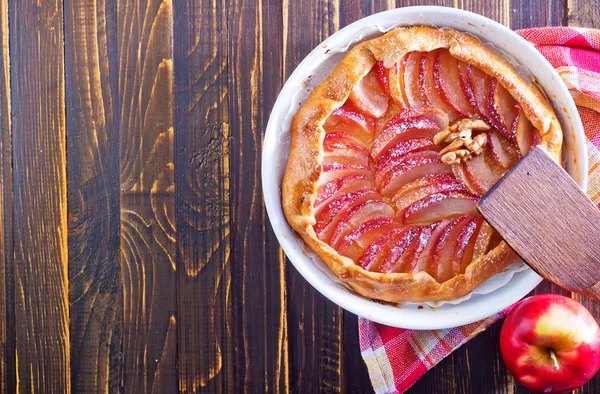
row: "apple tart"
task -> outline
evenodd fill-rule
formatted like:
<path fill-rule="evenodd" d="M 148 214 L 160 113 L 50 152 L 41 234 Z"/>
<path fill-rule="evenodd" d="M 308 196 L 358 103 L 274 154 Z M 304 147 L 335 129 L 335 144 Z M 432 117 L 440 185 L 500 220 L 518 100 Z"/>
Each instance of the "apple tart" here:
<path fill-rule="evenodd" d="M 293 119 L 291 149 L 282 188 L 282 203 L 287 220 L 303 239 L 327 264 L 335 275 L 361 295 L 386 302 L 450 300 L 463 296 L 516 260 L 516 256 L 476 211 L 476 202 L 512 165 L 534 145 L 540 144 L 560 163 L 562 131 L 553 109 L 537 87 L 517 73 L 511 64 L 473 37 L 454 30 L 425 27 L 411 27 L 393 30 L 380 37 L 361 43 L 350 50 L 331 74 L 315 88 Z"/>

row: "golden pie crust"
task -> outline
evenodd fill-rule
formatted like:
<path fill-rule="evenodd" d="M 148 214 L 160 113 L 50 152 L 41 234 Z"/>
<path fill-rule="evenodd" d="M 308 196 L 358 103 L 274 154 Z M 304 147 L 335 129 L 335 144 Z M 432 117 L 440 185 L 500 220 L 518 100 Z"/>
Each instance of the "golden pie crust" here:
<path fill-rule="evenodd" d="M 515 261 L 516 257 L 507 244 L 502 242 L 483 256 L 472 261 L 463 274 L 457 275 L 441 284 L 426 272 L 406 273 L 387 273 L 371 272 L 362 268 L 349 258 L 343 256 L 326 243 L 318 239 L 313 227 L 316 221 L 313 212 L 313 206 L 317 193 L 317 183 L 321 174 L 323 151 L 322 143 L 325 133 L 322 126 L 331 113 L 345 102 L 353 89 L 378 61 L 390 64 L 412 51 L 428 52 L 440 48 L 447 48 L 452 56 L 477 68 L 496 79 L 522 107 L 527 117 L 541 135 L 541 144 L 555 161 L 560 163 L 562 140 L 561 127 L 551 106 L 535 85 L 521 77 L 510 64 L 485 46 L 476 38 L 454 30 L 425 27 L 398 28 L 380 37 L 361 43 L 350 50 L 331 74 L 318 85 L 294 117 L 291 127 L 291 150 L 282 186 L 282 204 L 287 220 L 303 239 L 326 263 L 335 275 L 361 295 L 374 299 L 388 302 L 449 300 L 464 296 L 489 278 Z"/>

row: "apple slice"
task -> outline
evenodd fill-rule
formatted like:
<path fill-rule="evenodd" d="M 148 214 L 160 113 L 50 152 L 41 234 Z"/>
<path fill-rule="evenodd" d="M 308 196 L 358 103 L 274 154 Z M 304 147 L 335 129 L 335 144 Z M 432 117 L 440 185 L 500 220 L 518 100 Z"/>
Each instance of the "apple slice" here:
<path fill-rule="evenodd" d="M 491 119 L 490 120 L 491 111 L 490 104 L 493 99 L 492 78 L 490 77 L 482 71 L 475 67 L 469 66 L 468 69 L 470 76 L 471 88 L 472 88 L 476 105 L 476 109 L 480 116 L 489 123 Z"/>
<path fill-rule="evenodd" d="M 436 222 L 429 226 L 432 228 L 431 234 L 424 250 L 420 253 L 417 261 L 414 267 L 414 272 L 426 271 L 431 274 L 430 269 L 433 264 L 432 259 L 434 251 L 439 239 L 445 231 L 445 228 L 453 221 L 444 219 L 442 221 Z"/>
<path fill-rule="evenodd" d="M 345 138 L 341 137 L 333 138 L 327 138 L 332 135 L 326 135 L 323 144 L 324 155 L 322 163 L 324 165 L 337 163 L 350 165 L 355 164 L 367 166 L 369 163 L 369 153 L 363 146 L 352 138 Z M 339 135 L 340 133 L 334 133 Z"/>
<path fill-rule="evenodd" d="M 408 100 L 405 89 L 404 80 L 404 72 L 406 60 L 409 55 L 404 55 L 401 60 L 388 69 L 387 70 L 388 81 L 390 90 L 390 95 L 395 102 L 401 107 L 405 108 L 409 108 Z"/>
<path fill-rule="evenodd" d="M 375 170 L 375 178 L 376 184 L 381 185 L 392 173 L 396 169 L 401 168 L 403 164 L 407 164 L 407 165 L 411 162 L 418 162 L 424 159 L 428 159 L 435 160 L 440 157 L 438 150 L 419 150 L 421 151 L 412 152 L 406 155 L 402 156 L 389 160 L 378 169 Z"/>
<path fill-rule="evenodd" d="M 405 272 L 418 272 L 417 265 L 426 249 L 428 244 L 432 238 L 433 232 L 436 226 L 435 224 L 430 224 L 432 225 L 422 227 L 420 232 L 413 242 L 411 253 L 404 258 L 402 270 Z"/>
<path fill-rule="evenodd" d="M 474 245 L 476 240 L 477 230 L 483 220 L 480 216 L 469 219 L 471 220 L 463 227 L 457 239 L 456 247 L 454 251 L 454 260 L 453 275 L 464 273 L 465 269 L 470 263 L 472 259 L 474 249 Z"/>
<path fill-rule="evenodd" d="M 378 271 L 383 260 L 389 255 L 392 242 L 402 234 L 408 231 L 406 227 L 394 229 L 384 234 L 371 244 L 362 254 L 357 262 L 358 265 L 369 271 Z"/>
<path fill-rule="evenodd" d="M 520 108 L 517 102 L 507 90 L 495 79 L 493 79 L 493 91 L 492 112 L 492 116 L 494 119 L 494 126 L 508 138 L 514 142 L 513 125 Z"/>
<path fill-rule="evenodd" d="M 445 192 L 457 191 L 466 192 L 465 186 L 451 177 L 449 181 L 444 180 L 438 182 L 434 182 L 422 187 L 414 189 L 408 192 L 403 193 L 402 197 L 392 199 L 395 209 L 397 217 L 403 217 L 406 210 L 413 204 L 420 200 L 421 200 L 430 195 Z"/>
<path fill-rule="evenodd" d="M 314 204 L 314 208 L 316 208 L 323 203 L 327 202 L 337 194 L 348 193 L 355 191 L 372 189 L 372 182 L 367 176 L 356 174 L 354 174 L 335 179 L 325 184 L 320 185 L 317 190 L 317 195 Z"/>
<path fill-rule="evenodd" d="M 460 260 L 456 262 L 457 258 L 456 257 L 455 250 L 457 246 L 457 241 L 465 226 L 470 222 L 472 218 L 468 216 L 463 216 L 456 218 L 445 228 L 444 232 L 440 237 L 437 243 L 433 254 L 431 271 L 431 275 L 440 283 L 442 283 L 454 276 L 454 270 L 457 265 L 460 264 Z"/>
<path fill-rule="evenodd" d="M 456 111 L 461 116 L 471 117 L 476 113 L 468 98 L 462 83 L 458 67 L 458 60 L 452 56 L 447 49 L 440 49 L 437 54 L 434 69 L 434 76 L 435 82 L 439 95 L 445 103 Z"/>
<path fill-rule="evenodd" d="M 413 160 L 407 160 L 391 170 L 385 177 L 382 177 L 380 185 L 382 185 L 381 191 L 384 196 L 391 196 L 404 185 L 417 179 L 428 175 L 443 174 L 450 175 L 452 172 L 451 168 L 442 162 L 439 156 L 427 156 L 416 158 Z"/>
<path fill-rule="evenodd" d="M 475 96 L 471 83 L 471 70 L 472 66 L 468 64 L 461 61 L 457 61 L 458 75 L 459 73 L 461 87 L 467 98 L 469 103 L 475 114 L 480 114 L 478 103 Z"/>
<path fill-rule="evenodd" d="M 395 229 L 401 228 L 401 226 L 395 219 L 388 217 L 378 217 L 365 222 L 345 236 L 338 249 L 338 253 L 357 261 L 365 249 L 369 246 L 377 239 L 384 234 Z"/>
<path fill-rule="evenodd" d="M 390 120 L 382 130 L 372 144 L 371 153 L 372 157 L 376 160 L 390 148 L 400 141 L 404 141 L 417 138 L 425 138 L 432 139 L 435 134 L 447 126 L 449 122 L 447 115 L 442 111 L 436 108 L 428 108 L 421 110 L 408 110 L 402 112 Z"/>
<path fill-rule="evenodd" d="M 445 218 L 452 218 L 465 215 L 476 215 L 477 212 L 475 204 L 478 199 L 469 193 L 457 191 L 451 191 L 432 194 L 412 204 L 407 208 L 403 216 L 403 223 L 410 225 L 426 225 Z"/>
<path fill-rule="evenodd" d="M 494 130 L 487 133 L 488 137 L 488 149 L 490 156 L 494 162 L 506 169 L 510 168 L 519 158 L 519 151 L 517 151 L 516 147 L 498 132 Z"/>
<path fill-rule="evenodd" d="M 533 144 L 534 131 L 535 129 L 529 120 L 525 115 L 524 111 L 520 108 L 516 124 L 516 128 L 515 133 L 517 145 L 519 148 L 521 155 L 525 155 L 532 148 Z"/>
<path fill-rule="evenodd" d="M 435 145 L 431 139 L 427 138 L 417 138 L 404 141 L 400 141 L 382 154 L 376 160 L 376 167 L 375 172 L 379 171 L 387 165 L 391 161 L 397 161 L 411 153 L 426 150 L 439 152 L 439 146 Z"/>
<path fill-rule="evenodd" d="M 399 199 L 411 192 L 417 189 L 428 186 L 435 183 L 441 183 L 456 182 L 455 178 L 449 175 L 441 174 L 429 174 L 417 179 L 402 186 L 392 197 L 392 203 L 394 203 Z"/>
<path fill-rule="evenodd" d="M 451 123 L 458 118 L 460 114 L 450 105 L 445 102 L 438 92 L 438 87 L 436 86 L 435 71 L 435 65 L 439 51 L 440 50 L 433 50 L 435 51 L 427 52 L 422 58 L 421 63 L 420 76 L 419 80 L 420 84 L 421 94 L 427 98 L 429 102 L 429 106 L 441 109 L 447 114 Z"/>
<path fill-rule="evenodd" d="M 390 242 L 389 252 L 388 253 L 380 264 L 378 271 L 381 272 L 403 272 L 402 269 L 410 259 L 410 258 L 415 247 L 415 241 L 422 230 L 418 227 L 404 227 L 405 231 Z"/>
<path fill-rule="evenodd" d="M 487 149 L 479 155 L 472 158 L 464 163 L 463 164 L 463 168 L 470 183 L 478 190 L 478 194 L 482 194 L 488 191 L 500 178 L 507 170 L 502 167 L 498 166 L 489 156 Z"/>
<path fill-rule="evenodd" d="M 355 206 L 369 200 L 380 199 L 380 194 L 374 191 L 368 190 L 361 190 L 354 192 L 340 195 L 334 199 L 328 204 L 323 204 L 314 210 L 314 214 L 316 222 L 313 227 L 319 239 L 329 239 L 329 237 L 335 228 L 335 226 L 341 217 Z M 327 228 L 328 231 L 323 231 Z"/>
<path fill-rule="evenodd" d="M 412 108 L 430 107 L 428 101 L 422 96 L 419 83 L 421 60 L 423 56 L 422 52 L 413 51 L 407 54 L 406 60 L 404 63 L 404 84 L 408 105 Z"/>
<path fill-rule="evenodd" d="M 377 80 L 381 89 L 386 95 L 390 96 L 390 86 L 388 76 L 388 72 L 384 65 L 382 61 L 377 61 L 374 66 L 375 73 L 377 78 Z"/>
<path fill-rule="evenodd" d="M 324 124 L 323 127 L 327 133 L 331 133 L 342 132 L 350 134 L 358 138 L 361 142 L 365 144 L 370 142 L 374 136 L 375 130 L 375 123 L 374 119 L 359 112 L 354 108 L 346 103 L 345 105 L 333 111 Z"/>
<path fill-rule="evenodd" d="M 484 220 L 478 231 L 474 246 L 473 255 L 472 259 L 475 260 L 485 255 L 489 249 L 491 242 L 492 236 L 495 232 L 489 224 Z"/>
<path fill-rule="evenodd" d="M 459 182 L 463 184 L 470 193 L 480 197 L 485 191 L 482 186 L 478 183 L 472 183 L 466 173 L 464 163 L 460 163 L 451 166 L 453 174 Z"/>
<path fill-rule="evenodd" d="M 319 176 L 318 186 L 321 186 L 341 178 L 352 175 L 360 175 L 365 177 L 371 180 L 373 175 L 370 167 L 361 165 L 346 165 L 340 164 L 336 166 L 331 164 L 327 165 L 323 167 L 320 177 Z"/>
<path fill-rule="evenodd" d="M 357 108 L 366 114 L 375 118 L 383 116 L 387 111 L 389 103 L 389 97 L 382 88 L 379 83 L 375 66 L 361 79 L 351 92 L 349 98 Z"/>
<path fill-rule="evenodd" d="M 328 241 L 329 245 L 335 249 L 339 246 L 343 239 L 349 232 L 358 227 L 366 221 L 376 217 L 394 217 L 394 211 L 388 204 L 381 200 L 369 200 L 354 207 L 350 210 L 339 220 Z"/>

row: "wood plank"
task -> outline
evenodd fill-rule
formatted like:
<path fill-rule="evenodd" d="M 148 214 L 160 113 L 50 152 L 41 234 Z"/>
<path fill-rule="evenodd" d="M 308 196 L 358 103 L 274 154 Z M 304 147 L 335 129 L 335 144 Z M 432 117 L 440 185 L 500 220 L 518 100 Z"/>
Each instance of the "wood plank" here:
<path fill-rule="evenodd" d="M 514 30 L 537 27 L 550 26 L 560 26 L 566 24 L 566 0 L 511 0 L 510 5 L 510 12 L 511 28 Z"/>
<path fill-rule="evenodd" d="M 12 241 L 12 188 L 11 129 L 10 86 L 9 64 L 10 60 L 9 51 L 8 0 L 0 0 L 0 224 L 0 282 L 0 392 L 14 392 L 16 383 L 15 366 L 14 310 L 14 284 L 13 279 L 14 273 Z"/>
<path fill-rule="evenodd" d="M 120 219 L 121 237 L 121 265 L 124 297 L 123 346 L 124 370 L 124 391 L 133 393 L 148 392 L 174 392 L 178 389 L 176 363 L 177 339 L 176 304 L 176 248 L 173 146 L 173 64 L 172 55 L 173 17 L 171 0 L 143 0 L 131 1 L 119 0 L 116 5 L 117 15 L 117 35 L 119 64 L 118 83 L 120 138 L 120 179 L 121 201 Z"/>
<path fill-rule="evenodd" d="M 596 0 L 589 0 L 585 1 L 579 0 L 567 0 L 567 20 L 568 26 L 575 27 L 600 28 L 600 1 Z M 592 314 L 600 323 L 600 304 L 592 301 L 586 298 L 576 294 L 572 294 L 573 298 L 582 303 Z M 588 383 L 574 392 L 578 393 L 600 393 L 600 374 L 596 374 Z"/>
<path fill-rule="evenodd" d="M 477 0 L 454 0 L 454 7 L 474 12 L 496 21 L 506 26 L 510 27 L 510 2 L 503 0 L 489 0 L 485 1 Z"/>
<path fill-rule="evenodd" d="M 343 310 L 318 293 L 290 264 L 286 272 L 287 286 L 290 387 L 293 392 L 344 392 L 344 370 Z M 283 23 L 285 34 L 283 38 L 285 47 L 284 70 L 286 79 L 306 55 L 323 40 L 341 28 L 340 21 L 342 17 L 342 8 L 346 6 L 347 1 L 334 1 L 323 4 L 317 4 L 313 2 L 290 2 L 283 7 L 288 10 L 284 15 Z"/>
<path fill-rule="evenodd" d="M 575 27 L 599 28 L 600 24 L 600 0 L 567 0 L 567 22 L 568 26 Z"/>
<path fill-rule="evenodd" d="M 70 393 L 70 370 L 69 311 L 67 267 L 67 219 L 64 68 L 62 1 L 52 0 L 42 2 L 28 0 L 10 3 L 9 15 L 11 56 L 10 60 L 11 76 L 14 217 L 15 313 L 17 376 L 17 391 L 22 392 Z"/>
<path fill-rule="evenodd" d="M 118 63 L 116 40 L 116 16 L 113 3 L 100 0 L 88 0 L 81 2 L 65 0 L 65 28 L 67 144 L 69 235 L 69 295 L 71 306 L 70 315 L 72 387 L 75 392 L 117 392 L 122 383 L 123 375 L 121 351 L 122 343 L 123 297 L 119 261 L 119 140 L 117 82 Z"/>
<path fill-rule="evenodd" d="M 175 171 L 177 234 L 179 381 L 180 392 L 233 392 L 235 377 L 233 373 L 234 350 L 231 336 L 232 316 L 230 249 L 230 217 L 229 140 L 227 91 L 228 87 L 227 65 L 226 2 L 222 0 L 211 2 L 190 0 L 176 2 L 174 12 L 176 30 L 174 40 L 175 80 Z"/>
<path fill-rule="evenodd" d="M 259 2 L 240 0 L 229 1 L 228 34 L 229 109 L 231 140 L 231 254 L 232 287 L 235 351 L 234 357 L 235 392 L 288 391 L 287 348 L 287 326 L 285 290 L 285 261 L 267 219 L 260 186 L 261 143 L 270 108 L 281 86 L 281 55 L 285 50 L 281 40 L 285 28 L 281 21 L 282 15 L 289 11 L 286 2 L 272 0 Z"/>

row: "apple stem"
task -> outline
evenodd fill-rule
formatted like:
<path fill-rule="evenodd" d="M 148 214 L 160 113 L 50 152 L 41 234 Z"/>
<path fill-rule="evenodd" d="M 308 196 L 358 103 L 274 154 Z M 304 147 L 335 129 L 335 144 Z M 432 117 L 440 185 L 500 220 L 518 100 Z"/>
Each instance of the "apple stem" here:
<path fill-rule="evenodd" d="M 560 367 L 557 360 L 555 352 L 551 349 L 550 350 L 550 357 L 552 360 L 554 364 L 554 369 L 558 371 L 560 368 Z"/>

